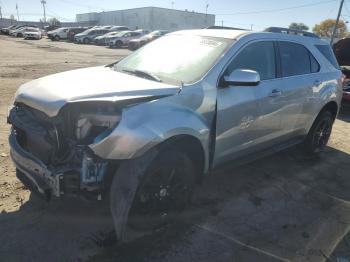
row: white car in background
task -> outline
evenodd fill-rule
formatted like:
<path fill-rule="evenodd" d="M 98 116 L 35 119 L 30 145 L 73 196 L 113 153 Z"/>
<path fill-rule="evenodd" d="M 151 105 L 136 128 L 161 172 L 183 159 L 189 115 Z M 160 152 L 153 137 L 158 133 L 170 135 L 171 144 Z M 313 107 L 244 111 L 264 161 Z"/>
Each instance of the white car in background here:
<path fill-rule="evenodd" d="M 24 32 L 29 29 L 36 29 L 35 27 L 25 26 L 24 27 L 20 27 L 19 29 L 14 30 L 10 30 L 10 33 L 8 33 L 12 36 L 18 37 L 22 37 L 24 36 Z"/>
<path fill-rule="evenodd" d="M 34 39 L 38 40 L 42 38 L 42 33 L 40 29 L 36 28 L 27 28 L 23 33 L 24 40 L 25 39 Z"/>
<path fill-rule="evenodd" d="M 115 48 L 120 48 L 123 46 L 124 46 L 128 45 L 129 41 L 133 39 L 139 38 L 139 37 L 143 36 L 143 34 L 142 32 L 132 31 L 123 31 L 118 34 L 114 36 L 106 38 L 106 44 L 110 46 L 108 47 Z"/>
<path fill-rule="evenodd" d="M 51 39 L 53 41 L 58 41 L 62 39 L 66 39 L 68 38 L 68 34 L 69 28 L 58 28 L 58 29 L 51 31 L 50 30 L 47 34 L 47 37 Z"/>

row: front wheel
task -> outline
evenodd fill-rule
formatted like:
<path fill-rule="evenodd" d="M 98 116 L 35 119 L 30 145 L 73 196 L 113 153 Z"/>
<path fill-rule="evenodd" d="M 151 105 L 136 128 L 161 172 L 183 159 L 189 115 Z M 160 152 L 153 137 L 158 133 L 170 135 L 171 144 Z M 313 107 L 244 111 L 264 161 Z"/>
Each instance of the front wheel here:
<path fill-rule="evenodd" d="M 110 200 L 111 210 L 118 239 L 122 240 L 128 237 L 126 232 L 147 232 L 158 228 L 172 221 L 179 212 L 183 211 L 190 202 L 195 183 L 195 169 L 193 163 L 187 155 L 181 152 L 170 149 L 166 149 L 156 153 L 152 152 L 147 153 L 143 158 L 132 160 L 123 164 L 114 176 L 111 188 Z"/>
<path fill-rule="evenodd" d="M 90 42 L 88 38 L 84 38 L 83 43 L 85 44 L 89 44 L 89 42 Z"/>
<path fill-rule="evenodd" d="M 55 41 L 59 41 L 60 39 L 60 38 L 57 34 L 54 38 Z"/>
<path fill-rule="evenodd" d="M 306 138 L 304 143 L 306 152 L 309 154 L 316 154 L 322 151 L 323 151 L 327 144 L 330 137 L 334 120 L 332 113 L 329 111 L 322 111 L 316 119 L 311 128 Z"/>
<path fill-rule="evenodd" d="M 115 44 L 116 49 L 117 48 L 121 48 L 123 44 L 123 42 L 121 41 L 117 41 Z"/>

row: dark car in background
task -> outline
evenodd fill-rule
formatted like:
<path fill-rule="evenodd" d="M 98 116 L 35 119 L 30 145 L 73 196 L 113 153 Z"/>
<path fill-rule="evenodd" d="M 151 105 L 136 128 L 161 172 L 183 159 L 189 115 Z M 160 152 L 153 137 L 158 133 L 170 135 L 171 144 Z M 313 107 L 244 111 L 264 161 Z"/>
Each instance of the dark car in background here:
<path fill-rule="evenodd" d="M 128 48 L 131 50 L 135 50 L 152 41 L 168 33 L 170 31 L 164 30 L 158 30 L 150 33 L 137 39 L 133 39 L 129 41 Z"/>
<path fill-rule="evenodd" d="M 350 106 L 350 50 L 350 38 L 345 38 L 340 40 L 333 45 L 333 50 L 338 63 L 344 76 L 343 97 L 342 101 L 343 105 Z"/>

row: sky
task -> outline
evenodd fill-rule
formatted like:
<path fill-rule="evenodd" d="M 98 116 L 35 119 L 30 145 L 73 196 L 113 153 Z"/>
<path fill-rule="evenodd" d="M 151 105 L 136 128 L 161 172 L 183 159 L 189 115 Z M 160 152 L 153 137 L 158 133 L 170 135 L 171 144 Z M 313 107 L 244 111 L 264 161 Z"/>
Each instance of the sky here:
<path fill-rule="evenodd" d="M 117 0 L 47 0 L 46 9 L 47 17 L 55 17 L 62 21 L 75 21 L 75 15 L 79 13 L 96 12 L 117 10 L 148 6 L 152 6 L 192 11 L 205 13 L 207 4 L 208 4 L 208 13 L 216 15 L 216 25 L 222 25 L 257 30 L 262 30 L 270 26 L 288 27 L 291 22 L 302 22 L 306 24 L 311 28 L 316 24 L 325 19 L 330 18 L 336 18 L 340 0 L 233 0 L 129 0 L 125 1 Z M 3 17 L 9 17 L 12 13 L 17 19 L 16 4 L 18 5 L 19 20 L 37 21 L 43 17 L 43 8 L 39 0 L 0 0 L 0 4 Z M 345 3 L 342 14 L 342 19 L 346 21 L 350 19 L 350 0 L 345 0 Z"/>

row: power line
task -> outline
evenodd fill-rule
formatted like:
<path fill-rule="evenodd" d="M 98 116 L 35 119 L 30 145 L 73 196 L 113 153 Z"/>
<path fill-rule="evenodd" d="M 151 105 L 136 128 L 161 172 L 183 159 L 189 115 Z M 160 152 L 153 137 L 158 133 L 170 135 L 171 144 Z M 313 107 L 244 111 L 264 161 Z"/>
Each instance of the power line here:
<path fill-rule="evenodd" d="M 328 1 L 323 1 L 307 4 L 302 5 L 294 6 L 283 8 L 273 9 L 269 9 L 257 11 L 243 12 L 230 13 L 222 14 L 215 14 L 218 15 L 242 15 L 251 14 L 270 13 L 284 11 L 301 8 L 314 6 L 328 3 L 333 2 L 335 2 L 335 0 L 326 0 Z"/>

